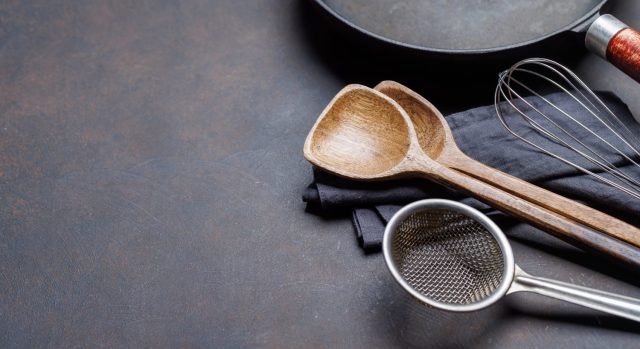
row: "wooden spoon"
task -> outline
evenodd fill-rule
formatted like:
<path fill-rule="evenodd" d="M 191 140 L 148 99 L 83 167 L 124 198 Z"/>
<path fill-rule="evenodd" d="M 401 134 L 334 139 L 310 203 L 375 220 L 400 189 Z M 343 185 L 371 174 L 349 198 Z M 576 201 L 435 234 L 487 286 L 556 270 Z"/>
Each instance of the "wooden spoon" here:
<path fill-rule="evenodd" d="M 634 245 L 640 247 L 640 229 L 599 211 L 529 183 L 520 179 L 485 165 L 465 155 L 457 146 L 447 122 L 439 111 L 423 97 L 405 86 L 393 81 L 384 81 L 376 86 L 375 90 L 380 91 L 394 100 L 406 111 L 410 118 L 416 131 L 421 149 L 434 160 L 447 167 L 459 171 L 528 201 L 562 215 L 574 221 Z"/>
<path fill-rule="evenodd" d="M 501 210 L 526 221 L 554 235 L 582 248 L 598 252 L 634 267 L 640 267 L 640 249 L 622 241 L 600 233 L 577 223 L 557 213 L 544 208 L 443 165 L 432 159 L 439 154 L 433 150 L 427 153 L 422 150 L 409 115 L 391 98 L 380 92 L 361 85 L 348 85 L 338 93 L 321 114 L 308 135 L 304 147 L 305 158 L 313 164 L 332 173 L 355 180 L 378 180 L 408 177 L 425 177 L 442 184 L 459 189 Z"/>

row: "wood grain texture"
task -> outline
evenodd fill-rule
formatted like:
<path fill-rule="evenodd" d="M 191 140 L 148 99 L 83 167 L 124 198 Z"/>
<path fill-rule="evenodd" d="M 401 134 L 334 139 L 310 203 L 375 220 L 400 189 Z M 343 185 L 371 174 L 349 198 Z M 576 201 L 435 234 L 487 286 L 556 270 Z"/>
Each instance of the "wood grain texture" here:
<path fill-rule="evenodd" d="M 592 208 L 485 165 L 469 157 L 460 150 L 455 141 L 446 121 L 440 112 L 426 99 L 405 86 L 393 81 L 386 81 L 377 85 L 375 89 L 384 93 L 396 101 L 408 114 L 418 135 L 418 139 L 422 150 L 439 163 L 481 180 L 514 195 L 562 215 L 578 223 L 583 224 L 606 234 L 627 242 L 640 248 L 640 229 Z"/>
<path fill-rule="evenodd" d="M 610 41 L 607 48 L 607 59 L 617 67 L 631 77 L 640 83 L 640 32 L 630 28 L 626 28 L 617 33 Z"/>
<path fill-rule="evenodd" d="M 361 85 L 349 85 L 339 92 L 321 114 L 307 137 L 304 147 L 305 158 L 316 166 L 335 174 L 355 180 L 375 180 L 411 177 L 424 177 L 444 185 L 458 189 L 503 211 L 532 224 L 551 234 L 585 250 L 595 251 L 637 269 L 640 265 L 640 250 L 636 247 L 577 223 L 558 213 L 527 201 L 522 198 L 441 164 L 431 157 L 441 158 L 448 149 L 444 144 L 453 140 L 450 132 L 445 128 L 436 133 L 442 147 L 436 146 L 436 151 L 424 151 L 420 142 L 410 117 L 398 103 L 385 94 Z"/>
<path fill-rule="evenodd" d="M 378 99 L 371 99 L 367 91 L 355 87 L 343 90 L 321 120 L 311 142 L 314 146 L 313 155 L 323 162 L 332 162 L 336 166 L 353 172 L 357 171 L 366 175 L 374 175 L 391 169 L 403 159 L 408 150 L 409 143 L 397 142 L 397 140 L 405 140 L 409 138 L 408 127 L 399 110 L 392 105 Z M 384 123 L 377 120 L 381 115 L 385 118 Z M 378 110 L 379 114 L 370 113 L 371 110 Z M 349 98 L 342 98 L 343 94 Z"/>

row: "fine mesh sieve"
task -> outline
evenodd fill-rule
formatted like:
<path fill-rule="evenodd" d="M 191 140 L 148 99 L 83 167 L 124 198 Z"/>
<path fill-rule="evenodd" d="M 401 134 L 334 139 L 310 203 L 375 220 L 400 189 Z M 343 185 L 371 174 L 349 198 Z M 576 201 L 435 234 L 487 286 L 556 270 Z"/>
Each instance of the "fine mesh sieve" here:
<path fill-rule="evenodd" d="M 393 243 L 393 258 L 405 280 L 416 290 L 434 300 L 445 303 L 468 304 L 482 300 L 492 294 L 501 282 L 504 265 L 500 248 L 497 243 L 484 227 L 474 220 L 461 214 L 442 209 L 434 209 L 413 213 L 401 224 L 397 231 L 397 236 Z"/>
<path fill-rule="evenodd" d="M 405 284 L 419 300 L 430 305 L 451 310 L 462 311 L 474 310 L 492 303 L 505 293 L 513 275 L 513 259 L 510 247 L 505 241 L 500 241 L 503 235 L 495 236 L 491 231 L 499 228 L 485 216 L 469 207 L 455 202 L 444 200 L 424 200 L 405 207 L 390 222 L 385 233 L 384 250 L 388 265 L 398 281 Z"/>
<path fill-rule="evenodd" d="M 631 319 L 640 322 L 640 300 L 548 279 L 530 276 L 515 265 L 512 251 L 507 239 L 498 226 L 482 213 L 466 205 L 448 200 L 430 199 L 416 202 L 405 207 L 393 216 L 386 228 L 383 243 L 384 258 L 389 269 L 396 280 L 406 291 L 425 304 L 441 309 L 453 311 L 473 311 L 489 306 L 508 293 L 519 291 L 530 291 Z"/>

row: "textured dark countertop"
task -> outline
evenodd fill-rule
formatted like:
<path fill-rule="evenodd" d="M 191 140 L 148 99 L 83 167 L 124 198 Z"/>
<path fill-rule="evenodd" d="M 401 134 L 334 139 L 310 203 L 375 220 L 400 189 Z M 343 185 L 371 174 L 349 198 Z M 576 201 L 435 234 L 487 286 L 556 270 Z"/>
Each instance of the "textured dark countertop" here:
<path fill-rule="evenodd" d="M 345 347 L 352 348 L 465 346 L 507 348 L 595 347 L 600 348 L 638 347 L 640 325 L 531 294 L 514 294 L 489 309 L 471 314 L 450 314 L 421 307 L 395 285 L 380 255 L 365 256 L 357 246 L 349 219 L 325 219 L 305 213 L 300 196 L 312 173 L 301 153 L 305 135 L 330 98 L 347 82 L 374 83 L 387 77 L 408 83 L 446 112 L 490 103 L 493 81 L 460 80 L 465 89 L 429 85 L 429 77 L 417 70 L 408 81 L 398 67 L 374 61 L 352 63 L 333 50 L 321 30 L 311 26 L 313 15 L 300 1 L 113 1 L 71 2 L 42 0 L 34 1 L 5 1 L 0 4 L 0 347 L 255 347 Z M 585 256 L 523 224 L 511 235 L 517 262 L 530 273 L 640 297 L 639 279 Z M 574 65 L 594 88 L 615 90 L 640 116 L 640 95 L 638 85 L 595 57 L 587 55 Z M 615 13 L 624 20 L 640 28 L 640 2 L 627 1 Z"/>

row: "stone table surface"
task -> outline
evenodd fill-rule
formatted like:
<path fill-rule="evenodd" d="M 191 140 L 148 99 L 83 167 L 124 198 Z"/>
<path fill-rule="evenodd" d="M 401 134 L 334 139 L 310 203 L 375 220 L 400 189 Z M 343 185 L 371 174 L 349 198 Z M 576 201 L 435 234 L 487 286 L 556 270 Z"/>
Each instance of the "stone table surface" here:
<path fill-rule="evenodd" d="M 305 213 L 300 194 L 311 179 L 311 168 L 302 156 L 302 142 L 315 119 L 335 93 L 348 82 L 372 84 L 383 79 L 424 82 L 411 85 L 447 113 L 491 102 L 493 80 L 477 81 L 468 75 L 463 96 L 452 84 L 434 88 L 425 72 L 408 73 L 379 61 L 354 62 L 333 48 L 308 4 L 295 0 L 92 1 L 10 0 L 0 2 L 0 347 L 293 347 L 358 348 L 415 347 L 534 348 L 569 347 L 618 348 L 639 346 L 640 325 L 531 294 L 513 294 L 491 308 L 470 314 L 452 314 L 421 307 L 394 283 L 380 254 L 364 255 L 357 245 L 348 217 L 324 218 Z M 588 257 L 524 224 L 509 230 L 517 262 L 530 273 L 640 297 L 638 278 Z M 640 116 L 639 86 L 600 59 L 586 53 L 574 66 L 594 88 L 615 90 Z M 614 11 L 623 19 L 640 28 L 640 3 L 627 1 Z"/>

